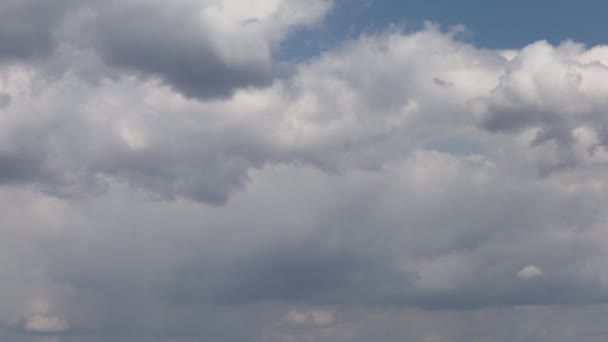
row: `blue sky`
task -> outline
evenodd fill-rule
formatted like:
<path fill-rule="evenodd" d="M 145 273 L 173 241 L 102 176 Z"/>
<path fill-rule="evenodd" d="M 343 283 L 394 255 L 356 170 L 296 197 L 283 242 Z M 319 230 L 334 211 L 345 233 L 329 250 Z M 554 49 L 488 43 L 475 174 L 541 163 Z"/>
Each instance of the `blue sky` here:
<path fill-rule="evenodd" d="M 413 28 L 419 27 L 425 21 L 430 21 L 446 27 L 461 24 L 466 26 L 472 33 L 469 39 L 478 46 L 488 48 L 519 48 L 535 41 L 546 40 L 554 44 L 569 39 L 589 45 L 603 44 L 607 41 L 608 23 L 605 16 L 608 11 L 608 2 L 597 0 L 530 0 L 495 1 L 481 0 L 411 0 L 407 1 L 391 0 L 337 0 L 335 9 L 328 17 L 323 25 L 311 30 L 305 30 L 295 33 L 290 40 L 283 45 L 282 57 L 299 59 L 311 56 L 346 39 L 355 38 L 362 33 L 380 31 L 395 24 Z"/>

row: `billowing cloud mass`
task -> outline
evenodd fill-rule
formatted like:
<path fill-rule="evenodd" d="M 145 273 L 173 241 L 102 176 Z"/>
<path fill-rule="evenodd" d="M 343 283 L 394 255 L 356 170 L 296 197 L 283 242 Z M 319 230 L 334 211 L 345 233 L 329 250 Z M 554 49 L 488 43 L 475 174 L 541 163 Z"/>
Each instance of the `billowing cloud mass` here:
<path fill-rule="evenodd" d="M 300 63 L 280 61 L 273 57 L 292 31 L 320 24 L 335 4 L 325 0 L 189 1 L 71 1 L 5 0 L 0 3 L 0 271 L 0 339 L 10 341 L 275 341 L 603 341 L 608 300 L 608 185 L 605 175 L 608 165 L 608 46 L 589 47 L 569 41 L 556 45 L 541 41 L 511 51 L 478 48 L 461 36 L 461 28 L 446 29 L 430 24 L 416 31 L 394 29 L 358 37 Z"/>
<path fill-rule="evenodd" d="M 0 7 L 0 39 L 3 43 L 0 60 L 38 60 L 53 57 L 57 59 L 52 67 L 95 74 L 87 76 L 107 77 L 108 70 L 99 76 L 100 70 L 91 70 L 91 60 L 81 60 L 82 54 L 92 53 L 116 73 L 130 73 L 141 77 L 159 79 L 188 97 L 206 98 L 231 95 L 235 89 L 269 84 L 287 70 L 273 63 L 272 53 L 292 29 L 317 23 L 331 7 L 331 0 L 294 1 L 290 0 L 261 1 L 257 0 L 197 0 L 161 1 L 123 0 L 93 1 L 60 0 L 52 3 L 42 0 L 4 0 Z M 73 70 L 79 62 L 84 63 Z"/>

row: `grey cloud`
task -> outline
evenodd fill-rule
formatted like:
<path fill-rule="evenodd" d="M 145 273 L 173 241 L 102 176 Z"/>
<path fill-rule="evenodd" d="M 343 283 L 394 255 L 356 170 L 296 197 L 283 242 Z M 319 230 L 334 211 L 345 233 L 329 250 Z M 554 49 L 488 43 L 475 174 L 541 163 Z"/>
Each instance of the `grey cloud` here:
<path fill-rule="evenodd" d="M 434 79 L 433 77 L 433 82 L 439 86 L 442 87 L 450 87 L 454 85 L 453 82 L 447 81 L 444 80 L 436 77 Z"/>
<path fill-rule="evenodd" d="M 315 177 L 327 189 L 319 194 L 319 190 L 297 187 L 301 201 L 282 205 L 281 212 L 298 212 L 309 219 L 291 223 L 289 218 L 273 215 L 270 207 L 256 205 L 254 201 L 264 198 L 260 188 L 246 195 L 245 199 L 219 210 L 219 221 L 203 216 L 174 229 L 172 238 L 162 225 L 154 224 L 155 219 L 137 219 L 132 223 L 124 223 L 101 235 L 96 244 L 85 254 L 69 248 L 71 237 L 66 236 L 68 245 L 53 249 L 57 255 L 49 260 L 48 269 L 53 280 L 93 291 L 114 298 L 160 298 L 182 304 L 195 303 L 202 305 L 250 304 L 267 300 L 301 301 L 326 305 L 357 305 L 410 306 L 431 309 L 471 309 L 484 307 L 540 304 L 547 305 L 581 305 L 605 301 L 606 291 L 597 279 L 579 274 L 580 265 L 601 254 L 601 248 L 586 239 L 559 241 L 559 234 L 578 224 L 581 230 L 591 229 L 588 221 L 595 222 L 587 213 L 565 213 L 576 198 L 547 201 L 551 194 L 533 195 L 538 189 L 493 188 L 492 193 L 472 193 L 464 175 L 471 171 L 464 168 L 447 183 L 432 186 L 416 184 L 414 178 L 400 182 L 386 174 L 372 176 L 374 188 L 386 182 L 392 185 L 391 191 L 374 194 L 387 201 L 381 206 L 373 205 L 374 192 L 356 190 L 353 197 L 341 195 L 339 189 L 350 184 L 365 184 L 365 180 L 356 177 L 335 188 L 330 184 L 332 178 L 318 173 Z M 547 276 L 534 282 L 523 282 L 516 275 L 520 269 L 532 262 L 541 266 Z M 307 176 L 287 173 L 283 175 L 271 172 L 266 180 L 256 177 L 257 181 L 279 186 L 291 180 L 303 184 Z M 498 197 L 505 203 L 520 203 L 526 211 L 500 205 L 480 215 L 476 209 Z M 423 187 L 431 192 L 443 187 L 443 192 L 418 202 L 414 195 L 405 195 L 406 191 L 421 192 Z M 322 216 L 316 206 L 305 207 L 302 200 L 322 196 L 319 205 L 329 211 L 328 216 Z M 125 229 L 132 232 L 144 229 L 146 236 L 136 234 L 117 242 L 115 237 Z M 160 203 L 154 204 L 159 216 L 167 219 L 174 215 Z M 445 206 L 453 202 L 455 197 L 468 204 L 447 210 Z M 196 221 L 205 222 L 200 233 L 191 230 Z M 341 203 L 345 210 L 327 207 L 327 203 Z M 537 214 L 541 212 L 554 219 L 541 221 Z M 505 220 L 514 215 L 521 215 L 517 220 Z M 181 249 L 176 255 L 172 248 L 179 245 Z M 257 239 L 247 239 L 248 234 L 256 234 Z M 277 203 L 266 197 L 268 205 Z M 283 199 L 281 192 L 275 200 Z"/>
<path fill-rule="evenodd" d="M 291 168 L 267 169 L 254 173 L 247 190 L 222 207 L 210 207 L 190 202 L 150 202 L 118 185 L 100 197 L 69 203 L 34 193 L 7 197 L 3 207 L 4 229 L 31 234 L 5 240 L 3 253 L 19 253 L 23 264 L 39 265 L 47 282 L 39 295 L 50 296 L 54 304 L 53 314 L 70 323 L 72 330 L 59 336 L 68 341 L 97 341 L 99 335 L 116 339 L 164 340 L 205 336 L 226 342 L 251 334 L 262 342 L 259 330 L 277 320 L 276 313 L 301 304 L 339 307 L 339 316 L 372 310 L 403 310 L 415 307 L 439 312 L 473 310 L 524 305 L 578 306 L 605 302 L 606 291 L 599 275 L 606 254 L 601 241 L 592 241 L 590 233 L 598 232 L 597 223 L 606 221 L 601 192 L 567 193 L 546 184 L 510 184 L 505 176 L 480 162 L 466 162 L 466 158 L 425 152 L 390 172 L 355 172 L 338 178 L 313 169 Z M 524 282 L 516 276 L 519 269 L 533 263 L 544 270 L 544 278 Z M 231 328 L 229 317 L 250 322 L 238 329 Z M 31 243 L 34 248 L 16 250 L 6 243 Z M 287 330 L 283 334 L 306 334 L 314 331 Z M 474 183 L 483 174 L 490 178 L 484 183 Z M 373 334 L 373 329 L 367 328 L 356 335 Z M 257 312 L 257 321 L 250 317 L 250 312 Z M 16 215 L 30 219 L 12 220 Z"/>
<path fill-rule="evenodd" d="M 11 101 L 11 97 L 9 94 L 1 93 L 0 94 L 0 109 L 4 108 L 10 105 Z"/>
<path fill-rule="evenodd" d="M 427 89 L 403 88 L 411 93 L 405 99 L 398 87 L 386 86 L 402 82 L 401 75 L 380 67 L 372 73 L 377 79 L 370 83 L 363 74 L 370 59 L 389 58 L 413 79 L 429 79 L 418 65 L 435 65 L 443 61 L 421 59 L 424 49 L 418 45 L 408 46 L 409 42 L 434 41 L 438 50 L 451 49 L 452 41 L 439 32 L 431 30 L 404 37 L 394 34 L 350 45 L 309 65 L 300 66 L 293 78 L 276 82 L 271 88 L 243 91 L 234 98 L 212 101 L 184 98 L 158 82 L 127 77 L 95 83 L 80 79 L 78 73 L 47 81 L 39 94 L 25 92 L 19 88 L 10 90 L 16 95 L 5 119 L 13 125 L 7 137 L 11 142 L 3 153 L 6 164 L 3 183 L 33 184 L 43 191 L 61 196 L 80 197 L 89 193 L 95 195 L 102 191 L 108 178 L 120 180 L 149 193 L 153 198 L 168 199 L 183 197 L 218 204 L 225 202 L 230 194 L 246 185 L 248 171 L 270 164 L 293 163 L 311 164 L 332 172 L 341 172 L 351 167 L 376 169 L 403 152 L 403 146 L 415 146 L 415 141 L 433 129 L 427 122 L 436 120 L 420 115 L 421 105 L 432 116 L 449 112 L 458 117 L 459 98 L 446 98 L 446 105 L 426 100 L 435 87 Z M 470 47 L 458 45 L 471 64 L 492 67 L 502 59 L 489 55 L 476 56 Z M 34 73 L 25 84 L 27 90 L 37 84 L 39 75 Z M 18 80 L 23 70 L 13 66 L 9 78 Z M 404 133 L 416 125 L 421 136 L 411 137 Z M 22 115 L 31 111 L 46 113 L 40 116 Z M 394 43 L 396 47 L 387 51 L 385 45 Z"/>
<path fill-rule="evenodd" d="M 597 146 L 605 145 L 603 138 L 606 125 L 605 108 L 605 89 L 597 87 L 597 78 L 608 71 L 607 62 L 601 53 L 602 47 L 586 50 L 581 46 L 568 42 L 555 47 L 545 42 L 537 42 L 523 49 L 505 66 L 505 74 L 501 77 L 499 85 L 488 95 L 480 99 L 483 108 L 478 117 L 478 123 L 480 127 L 491 132 L 499 132 L 518 135 L 527 130 L 537 131 L 529 142 L 532 148 L 553 144 L 551 148 L 553 156 L 552 161 L 543 161 L 537 166 L 543 175 L 558 170 L 579 165 L 587 158 L 579 150 L 583 149 L 589 153 Z M 595 135 L 595 141 L 581 141 L 580 128 L 589 130 L 588 134 Z"/>
<path fill-rule="evenodd" d="M 275 76 L 276 71 L 269 60 L 257 61 L 253 60 L 242 63 L 232 63 L 221 56 L 210 39 L 214 39 L 196 16 L 197 8 L 193 6 L 167 6 L 150 3 L 127 4 L 123 5 L 118 1 L 117 5 L 100 8 L 99 12 L 91 24 L 90 30 L 94 40 L 98 41 L 97 50 L 107 63 L 129 70 L 134 70 L 144 76 L 149 75 L 158 77 L 188 96 L 201 98 L 224 97 L 232 94 L 234 90 L 243 87 L 268 85 Z M 263 41 L 257 46 L 251 48 L 263 51 L 268 48 Z M 259 52 L 249 51 L 254 55 Z"/>
<path fill-rule="evenodd" d="M 268 164 L 299 163 L 314 165 L 330 172 L 342 172 L 352 169 L 379 169 L 420 146 L 433 146 L 463 137 L 480 145 L 485 138 L 470 123 L 471 106 L 481 106 L 479 126 L 490 131 L 508 131 L 517 135 L 525 127 L 539 127 L 527 146 L 506 143 L 499 148 L 524 149 L 528 157 L 515 161 L 501 158 L 498 150 L 488 146 L 488 153 L 505 167 L 530 164 L 545 175 L 564 167 L 574 167 L 590 157 L 581 154 L 576 129 L 582 128 L 551 109 L 577 111 L 578 95 L 555 96 L 554 82 L 547 82 L 536 92 L 546 98 L 548 108 L 534 107 L 521 91 L 521 80 L 540 72 L 528 66 L 543 56 L 567 53 L 540 43 L 527 48 L 512 61 L 489 51 L 481 51 L 431 27 L 413 34 L 390 33 L 353 42 L 299 67 L 293 77 L 275 82 L 271 88 L 241 91 L 234 98 L 212 101 L 182 98 L 156 81 L 125 77 L 105 80 L 101 87 L 74 77 L 62 77 L 49 83 L 40 101 L 38 95 L 14 97 L 7 116 L 15 121 L 14 143 L 4 152 L 4 183 L 32 183 L 49 193 L 79 196 L 102 191 L 108 178 L 117 179 L 148 192 L 153 198 L 170 199 L 182 196 L 219 205 L 247 184 L 247 172 Z M 591 124 L 600 117 L 600 98 L 593 94 L 593 100 L 582 101 L 583 111 L 589 106 L 594 110 L 583 115 L 583 122 L 600 137 L 584 146 L 590 156 L 602 143 L 601 125 Z M 437 87 L 431 79 L 458 72 L 469 75 L 450 87 Z M 20 118 L 34 102 L 46 104 L 46 115 L 37 123 L 35 117 Z M 71 108 L 62 108 L 66 100 L 63 93 L 75 87 L 79 90 L 71 96 Z M 591 76 L 602 70 L 570 62 Z M 46 151 L 36 149 L 38 141 L 48 141 Z M 492 90 L 505 68 L 508 72 L 496 89 Z M 445 58 L 426 58 L 427 54 L 450 56 L 447 64 Z M 558 67 L 571 60 L 556 56 Z M 566 101 L 565 105 L 551 105 L 550 99 Z M 99 102 L 100 94 L 113 100 Z M 150 31 L 144 27 L 125 31 Z M 386 60 L 384 64 L 369 64 L 376 60 Z M 590 82 L 587 88 L 602 90 Z M 28 81 L 35 85 L 38 74 Z M 155 16 L 159 9 L 150 5 Z M 21 70 L 14 68 L 15 79 Z M 107 37 L 127 36 L 116 33 Z"/>
<path fill-rule="evenodd" d="M 44 278 L 60 290 L 51 297 L 55 304 L 54 314 L 70 323 L 73 330 L 61 337 L 78 341 L 94 341 L 100 333 L 113 338 L 156 339 L 209 337 L 228 342 L 249 334 L 262 342 L 261 329 L 279 329 L 273 324 L 292 307 L 309 306 L 337 308 L 337 323 L 324 329 L 339 334 L 342 317 L 377 310 L 429 310 L 437 315 L 450 311 L 468 314 L 477 310 L 503 310 L 532 305 L 576 307 L 606 302 L 606 290 L 599 275 L 606 255 L 601 241 L 594 241 L 589 233 L 602 231 L 596 224 L 606 221 L 605 213 L 595 211 L 603 206 L 605 196 L 599 192 L 568 194 L 547 184 L 509 184 L 505 174 L 490 174 L 494 181 L 477 185 L 472 179 L 489 170 L 481 163 L 469 163 L 459 157 L 433 153 L 419 156 L 391 171 L 351 173 L 337 178 L 314 169 L 282 168 L 254 172 L 248 189 L 220 208 L 182 201 L 152 203 L 120 186 L 101 196 L 70 204 L 62 219 L 41 218 L 68 226 L 41 239 L 33 259 L 44 271 Z M 525 282 L 516 273 L 529 264 L 538 265 L 546 276 Z M 314 330 L 296 330 L 280 327 L 281 334 L 315 334 Z M 229 328 L 235 318 L 247 322 L 240 329 Z M 375 332 L 369 326 L 356 334 L 356 339 Z M 29 217 L 42 212 L 38 209 L 24 212 Z M 373 324 L 371 316 L 358 324 Z M 428 333 L 420 328 L 409 333 Z M 26 196 L 21 202 L 33 201 Z"/>
<path fill-rule="evenodd" d="M 38 0 L 5 0 L 0 5 L 0 60 L 17 60 L 37 58 L 44 58 L 52 53 L 56 43 L 54 33 L 71 8 L 78 8 L 78 2 L 71 0 L 63 0 L 50 2 Z"/>
<path fill-rule="evenodd" d="M 82 110 L 97 90 L 84 83 L 80 83 L 83 92 L 75 95 L 71 106 L 65 108 L 60 98 L 43 95 L 39 102 L 44 103 L 46 113 L 39 121 L 35 116 L 21 117 L 21 112 L 30 110 L 27 96 L 16 98 L 7 110 L 5 118 L 13 123 L 14 130 L 6 136 L 12 142 L 0 154 L 1 182 L 5 184 L 32 184 L 44 191 L 58 196 L 77 197 L 96 194 L 105 187 L 104 174 L 123 180 L 135 187 L 146 189 L 153 198 L 167 199 L 182 196 L 218 204 L 226 200 L 230 192 L 245 183 L 247 170 L 263 163 L 272 152 L 263 138 L 243 127 L 226 127 L 217 121 L 222 119 L 216 114 L 209 113 L 209 127 L 189 128 L 186 122 L 172 121 L 172 117 L 149 107 L 143 111 L 151 113 L 150 122 L 138 122 L 148 127 L 146 135 L 153 134 L 138 146 L 140 128 L 129 128 L 127 122 L 123 128 L 113 120 L 102 119 L 97 127 L 93 124 L 94 115 L 87 117 Z M 71 85 L 69 81 L 56 84 L 59 93 Z M 182 118 L 188 120 L 193 119 L 202 114 L 185 112 Z M 112 91 L 108 96 L 131 97 L 137 94 L 120 94 Z M 221 150 L 214 149 L 214 146 L 223 146 Z M 120 115 L 119 111 L 111 115 Z"/>
<path fill-rule="evenodd" d="M 101 54 L 75 54 L 85 66 L 113 65 L 136 73 L 104 75 L 92 83 L 76 71 L 49 78 L 45 69 L 18 64 L 2 65 L 5 77 L 0 90 L 11 99 L 0 114 L 0 274 L 2 278 L 0 302 L 0 337 L 18 341 L 262 341 L 434 341 L 566 341 L 603 328 L 607 299 L 606 198 L 604 141 L 604 50 L 566 44 L 557 48 L 541 42 L 522 49 L 513 60 L 500 51 L 481 50 L 431 26 L 415 33 L 389 32 L 357 39 L 296 67 L 292 76 L 273 81 L 269 87 L 237 90 L 231 97 L 215 97 L 235 85 L 189 90 L 167 62 L 184 57 L 168 53 L 145 67 L 127 43 L 133 39 L 148 48 L 164 44 L 184 49 L 189 54 L 206 53 L 212 34 L 191 48 L 193 19 L 176 22 L 175 16 L 186 7 L 170 7 L 165 17 L 158 2 L 139 4 L 115 2 L 116 8 L 93 6 L 82 27 L 93 40 L 77 42 Z M 167 42 L 150 34 L 158 27 L 146 23 L 112 22 L 124 4 L 145 7 L 149 17 L 174 28 Z M 332 312 L 332 319 L 322 324 L 289 324 L 289 312 Z M 530 169 L 576 164 L 570 172 L 549 172 L 540 178 Z M 542 270 L 543 276 L 523 280 L 517 273 L 532 264 Z M 37 334 L 27 330 L 28 322 L 41 317 L 57 319 L 40 322 Z M 451 80 L 451 86 L 438 86 L 437 80 Z M 69 328 L 53 333 L 50 325 Z M 305 24 L 312 18 L 287 20 Z M 194 60 L 181 60 L 190 68 Z"/>
<path fill-rule="evenodd" d="M 286 74 L 288 67 L 273 63 L 272 53 L 293 27 L 309 25 L 322 18 L 332 4 L 325 0 L 316 0 L 304 5 L 295 3 L 301 14 L 292 16 L 287 8 L 295 6 L 291 1 L 247 3 L 230 2 L 218 3 L 212 1 L 148 2 L 138 2 L 119 0 L 101 2 L 64 0 L 52 3 L 36 0 L 17 1 L 9 0 L 3 2 L 0 8 L 1 17 L 0 36 L 2 43 L 0 50 L 0 59 L 16 62 L 34 58 L 42 66 L 49 65 L 49 60 L 65 58 L 61 49 L 77 49 L 82 54 L 95 53 L 110 67 L 118 68 L 121 72 L 134 73 L 144 78 L 158 78 L 186 96 L 201 98 L 228 97 L 237 89 L 251 87 L 268 86 L 276 77 Z M 264 18 L 254 18 L 256 22 L 253 28 L 237 22 L 241 6 L 248 6 L 255 16 L 255 8 L 262 9 Z M 272 13 L 264 13 L 269 7 Z"/>

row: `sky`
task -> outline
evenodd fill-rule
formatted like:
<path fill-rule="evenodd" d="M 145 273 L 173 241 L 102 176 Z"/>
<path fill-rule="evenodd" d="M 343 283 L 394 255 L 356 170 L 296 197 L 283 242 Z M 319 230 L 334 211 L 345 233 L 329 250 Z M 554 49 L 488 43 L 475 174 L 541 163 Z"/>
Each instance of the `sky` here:
<path fill-rule="evenodd" d="M 537 342 L 604 341 L 608 335 L 608 179 L 608 49 L 600 16 L 606 6 L 594 1 L 461 1 L 456 7 L 453 1 L 255 0 L 0 0 L 0 340 L 22 342 L 370 342 Z"/>
<path fill-rule="evenodd" d="M 426 22 L 431 22 L 447 27 L 462 25 L 467 29 L 466 39 L 480 47 L 497 49 L 518 48 L 539 40 L 545 40 L 557 45 L 566 40 L 571 40 L 591 46 L 605 44 L 608 27 L 604 14 L 608 9 L 606 2 L 599 0 L 583 0 L 574 2 L 569 0 L 515 0 L 509 1 L 465 0 L 452 1 L 448 0 L 415 0 L 407 1 L 385 0 L 337 0 L 333 11 L 328 14 L 323 24 L 310 28 L 301 29 L 285 42 L 278 56 L 290 60 L 302 60 L 315 55 L 346 39 L 355 39 L 362 34 L 371 34 L 385 31 L 390 25 L 413 30 L 418 29 Z"/>

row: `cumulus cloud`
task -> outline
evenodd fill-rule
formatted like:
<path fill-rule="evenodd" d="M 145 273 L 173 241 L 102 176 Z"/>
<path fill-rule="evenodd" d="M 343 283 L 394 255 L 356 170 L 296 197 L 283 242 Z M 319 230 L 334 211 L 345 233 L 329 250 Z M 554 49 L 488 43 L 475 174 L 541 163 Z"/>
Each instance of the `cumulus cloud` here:
<path fill-rule="evenodd" d="M 2 118 L 8 131 L 3 156 L 3 183 L 35 183 L 47 192 L 68 196 L 79 196 L 100 191 L 107 176 L 123 180 L 160 198 L 187 197 L 219 204 L 246 182 L 248 170 L 272 163 L 307 163 L 327 170 L 338 171 L 350 168 L 375 168 L 429 139 L 428 132 L 446 127 L 432 116 L 452 115 L 451 124 L 463 114 L 465 103 L 454 94 L 447 94 L 444 104 L 429 100 L 437 88 L 429 76 L 418 73 L 425 68 L 451 68 L 443 60 L 422 58 L 427 49 L 417 44 L 423 40 L 436 42 L 428 48 L 440 52 L 459 45 L 463 55 L 454 57 L 455 66 L 460 63 L 474 66 L 469 72 L 475 77 L 484 77 L 487 72 L 478 65 L 486 65 L 491 71 L 501 59 L 497 56 L 483 54 L 475 56 L 471 47 L 451 41 L 450 36 L 431 30 L 405 37 L 397 34 L 363 40 L 299 68 L 294 77 L 275 83 L 271 88 L 244 90 L 227 100 L 203 101 L 186 98 L 157 82 L 127 76 L 92 84 L 79 78 L 77 74 L 69 74 L 45 84 L 41 92 L 28 92 L 40 79 L 39 73 L 17 66 L 7 68 L 7 85 L 4 90 L 14 99 Z M 377 80 L 366 80 L 369 61 L 381 58 L 391 60 L 402 72 L 393 72 L 380 66 L 370 72 Z M 410 82 L 426 82 L 429 88 L 394 88 L 408 72 L 412 74 Z M 464 84 L 460 90 L 465 97 L 477 94 L 483 82 Z M 418 137 L 404 134 L 415 127 Z M 42 111 L 45 115 L 35 116 L 21 114 Z M 34 148 L 44 141 L 45 151 Z"/>
<path fill-rule="evenodd" d="M 581 163 L 601 159 L 605 148 L 606 125 L 604 112 L 607 105 L 606 96 L 608 90 L 601 80 L 607 76 L 608 50 L 602 46 L 586 50 L 582 45 L 568 42 L 556 47 L 552 46 L 545 42 L 537 42 L 521 50 L 507 65 L 498 85 L 491 93 L 480 100 L 481 109 L 478 121 L 481 127 L 493 132 L 503 132 L 522 136 L 533 149 L 539 150 L 538 162 L 539 172 L 546 173 L 566 167 L 575 167 Z"/>
<path fill-rule="evenodd" d="M 159 1 L 57 2 L 48 13 L 41 1 L 4 1 L 1 16 L 41 18 L 30 26 L 0 20 L 0 38 L 9 42 L 0 59 L 0 244 L 0 298 L 0 337 L 7 340 L 124 341 L 361 341 L 378 340 L 449 341 L 492 340 L 501 341 L 566 341 L 591 335 L 604 323 L 577 320 L 576 314 L 606 318 L 602 305 L 608 301 L 606 233 L 606 129 L 608 50 L 602 46 L 590 48 L 569 41 L 556 46 L 542 41 L 511 51 L 482 49 L 460 39 L 459 33 L 428 25 L 415 33 L 393 30 L 353 39 L 284 71 L 272 56 L 293 29 L 319 23 L 333 4 L 328 1 Z M 551 322 L 569 323 L 546 328 Z"/>
<path fill-rule="evenodd" d="M 250 0 L 198 1 L 187 0 L 168 3 L 160 1 L 115 0 L 102 2 L 63 0 L 52 4 L 38 0 L 13 1 L 4 1 L 1 8 L 3 52 L 0 57 L 10 61 L 54 57 L 61 60 L 49 63 L 57 68 L 68 55 L 92 52 L 108 67 L 118 68 L 117 72 L 134 74 L 146 78 L 159 79 L 189 97 L 208 98 L 230 96 L 235 89 L 266 85 L 285 72 L 282 67 L 273 62 L 273 52 L 294 28 L 317 24 L 332 6 L 331 0 L 318 0 L 303 2 L 289 0 L 271 1 Z"/>

